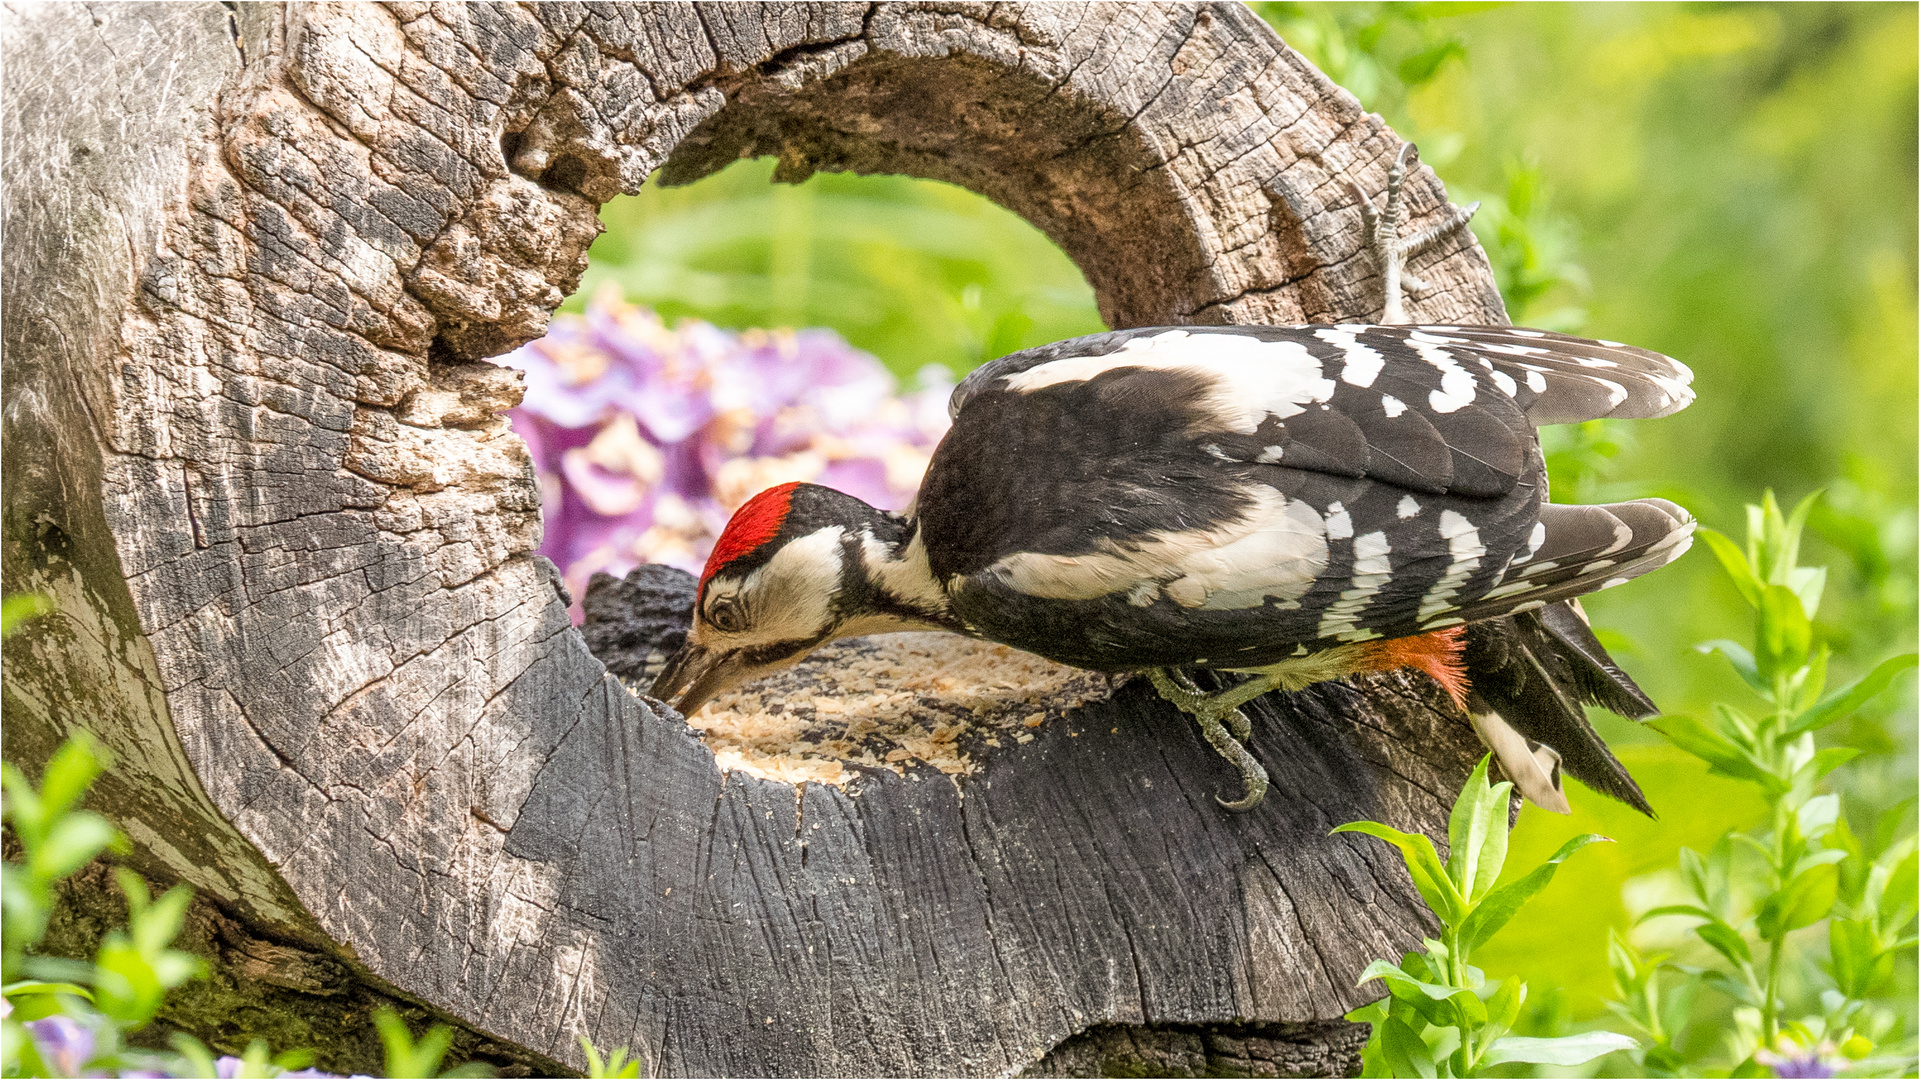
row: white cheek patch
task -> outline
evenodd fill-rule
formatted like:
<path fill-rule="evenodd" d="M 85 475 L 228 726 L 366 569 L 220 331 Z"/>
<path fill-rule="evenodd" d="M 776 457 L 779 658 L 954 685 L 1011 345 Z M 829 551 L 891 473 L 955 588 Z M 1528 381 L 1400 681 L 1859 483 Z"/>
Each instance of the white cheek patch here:
<path fill-rule="evenodd" d="M 751 572 L 734 590 L 747 615 L 748 629 L 741 633 L 725 634 L 709 628 L 701 643 L 728 649 L 815 638 L 827 630 L 833 621 L 831 604 L 839 592 L 842 568 L 842 542 L 846 531 L 840 526 L 829 526 L 786 543 L 766 564 Z"/>
<path fill-rule="evenodd" d="M 1262 487 L 1242 520 L 1218 529 L 1152 534 L 1126 546 L 1105 540 L 1102 551 L 1078 556 L 1020 553 L 1000 559 L 989 571 L 1020 592 L 1049 599 L 1089 600 L 1124 592 L 1132 604 L 1145 606 L 1160 593 L 1184 607 L 1217 610 L 1257 607 L 1271 600 L 1297 603 L 1327 565 L 1327 525 L 1309 503 L 1288 500 L 1278 492 Z"/>
<path fill-rule="evenodd" d="M 1319 361 L 1298 341 L 1263 341 L 1246 335 L 1175 330 L 1131 339 L 1115 352 L 1100 356 L 1063 358 L 1003 377 L 1005 387 L 1020 394 L 1063 383 L 1089 380 L 1107 371 L 1128 368 L 1191 372 L 1208 379 L 1212 389 L 1202 404 L 1222 429 L 1252 435 L 1269 415 L 1283 420 L 1304 412 L 1307 406 L 1326 402 L 1333 396 L 1335 385 Z"/>

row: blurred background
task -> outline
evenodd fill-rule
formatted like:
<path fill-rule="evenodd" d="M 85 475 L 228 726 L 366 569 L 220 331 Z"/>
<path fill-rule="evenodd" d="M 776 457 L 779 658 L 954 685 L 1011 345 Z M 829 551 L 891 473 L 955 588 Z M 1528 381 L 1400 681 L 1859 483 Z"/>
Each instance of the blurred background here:
<path fill-rule="evenodd" d="M 1667 421 L 1591 424 L 1548 432 L 1556 500 L 1587 503 L 1658 494 L 1686 505 L 1707 525 L 1744 538 L 1745 506 L 1772 488 L 1787 505 L 1821 489 L 1802 562 L 1831 568 L 1817 629 L 1833 647 L 1834 686 L 1913 646 L 1915 614 L 1916 367 L 1916 9 L 1912 4 L 1687 5 L 1269 4 L 1254 6 L 1287 41 L 1419 147 L 1458 203 L 1483 201 L 1474 224 L 1517 323 L 1625 341 L 1679 356 L 1697 372 L 1698 404 Z M 940 394 L 948 380 L 1007 351 L 1103 329 L 1082 275 L 1046 238 L 1011 214 L 954 186 L 905 178 L 818 174 L 799 186 L 771 185 L 772 160 L 744 161 L 685 189 L 654 189 L 609 203 L 584 285 L 565 310 L 580 312 L 596 294 L 640 337 L 723 329 L 774 328 L 711 346 L 771 357 L 797 339 L 777 328 L 829 327 L 912 389 Z M 1627 721 L 1594 716 L 1663 816 L 1654 823 L 1579 789 L 1572 820 L 1525 810 L 1511 866 L 1530 867 L 1569 836 L 1592 830 L 1621 841 L 1582 852 L 1535 905 L 1552 915 L 1518 920 L 1477 957 L 1484 968 L 1529 979 L 1540 1025 L 1596 1016 L 1609 989 L 1606 935 L 1669 892 L 1679 847 L 1707 848 L 1726 830 L 1756 825 L 1765 808 L 1749 787 L 1707 773 L 1704 764 Z M 1655 576 L 1592 598 L 1587 608 L 1617 657 L 1669 712 L 1697 712 L 1746 692 L 1724 662 L 1695 652 L 1696 642 L 1742 635 L 1752 618 L 1708 554 L 1696 552 Z M 1821 738 L 1864 753 L 1840 778 L 1856 823 L 1902 819 L 1915 789 L 1915 718 L 1911 676 L 1892 693 Z M 1644 926 L 1632 932 L 1645 947 L 1687 947 Z M 637 444 L 626 435 L 594 452 L 611 462 Z M 1910 970 L 1892 991 L 1913 1000 Z"/>

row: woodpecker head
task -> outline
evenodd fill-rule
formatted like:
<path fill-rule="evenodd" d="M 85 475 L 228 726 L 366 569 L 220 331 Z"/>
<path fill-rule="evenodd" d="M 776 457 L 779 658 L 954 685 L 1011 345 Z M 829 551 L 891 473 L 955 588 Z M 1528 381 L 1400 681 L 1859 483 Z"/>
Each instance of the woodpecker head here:
<path fill-rule="evenodd" d="M 688 716 L 725 689 L 795 662 L 822 643 L 838 637 L 941 626 L 944 603 L 925 568 L 923 553 L 914 564 L 911 523 L 840 492 L 812 484 L 790 483 L 761 492 L 739 508 L 716 543 L 699 582 L 692 626 L 685 646 L 656 681 L 651 692 Z"/>

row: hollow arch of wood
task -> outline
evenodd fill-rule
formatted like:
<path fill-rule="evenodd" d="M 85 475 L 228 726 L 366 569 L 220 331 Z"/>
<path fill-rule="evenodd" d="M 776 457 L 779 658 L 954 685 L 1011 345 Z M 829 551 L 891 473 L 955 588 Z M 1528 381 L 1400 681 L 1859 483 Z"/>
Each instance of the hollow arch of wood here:
<path fill-rule="evenodd" d="M 9 755 L 35 756 L 83 718 L 117 750 L 121 765 L 97 793 L 155 874 L 189 880 L 241 923 L 543 1059 L 577 1061 L 576 1038 L 641 1048 L 652 1074 L 1012 1074 L 1086 1032 L 1234 1023 L 1294 1032 L 1300 1070 L 1344 1069 L 1355 1044 L 1337 1018 L 1366 999 L 1357 972 L 1421 935 L 1418 899 L 1390 854 L 1326 831 L 1361 816 L 1442 833 L 1446 801 L 1478 751 L 1470 733 L 1409 682 L 1386 677 L 1261 705 L 1255 743 L 1275 782 L 1260 810 L 1235 817 L 1211 804 L 1222 770 L 1182 719 L 1135 686 L 1081 717 L 1096 741 L 1055 725 L 963 784 L 875 774 L 850 792 L 721 776 L 693 734 L 610 681 L 571 626 L 551 568 L 536 558 L 538 504 L 524 450 L 495 415 L 518 391 L 482 358 L 534 337 L 581 273 L 598 203 L 653 173 L 687 181 L 746 154 L 777 154 L 788 179 L 818 168 L 909 173 L 966 185 L 1033 220 L 1085 269 L 1110 325 L 1322 321 L 1373 315 L 1379 301 L 1346 180 L 1378 191 L 1398 140 L 1237 5 L 729 4 L 141 5 L 14 16 L 13 50 L 37 44 L 98 62 L 97 78 L 9 89 L 8 130 L 32 130 L 7 224 L 7 580 L 56 595 L 63 614 L 7 645 Z M 1466 236 L 1415 267 L 1435 288 L 1412 305 L 1428 321 L 1504 322 L 1484 257 Z M 1438 180 L 1422 169 L 1408 184 L 1417 219 L 1445 206 Z"/>

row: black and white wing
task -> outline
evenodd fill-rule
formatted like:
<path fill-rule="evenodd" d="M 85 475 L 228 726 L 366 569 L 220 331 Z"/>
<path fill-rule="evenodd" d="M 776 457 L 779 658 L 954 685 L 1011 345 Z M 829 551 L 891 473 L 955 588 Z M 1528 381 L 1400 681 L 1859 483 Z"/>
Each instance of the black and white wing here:
<path fill-rule="evenodd" d="M 1178 662 L 1251 663 L 1294 647 L 1412 633 L 1533 608 L 1635 576 L 1683 551 L 1692 521 L 1674 505 L 1651 500 L 1611 507 L 1550 507 L 1534 427 L 1537 423 L 1670 414 L 1692 399 L 1686 367 L 1646 349 L 1499 327 L 1331 326 L 1154 328 L 1096 335 L 1010 355 L 978 369 L 957 387 L 951 403 L 955 424 L 930 466 L 920 499 L 931 565 L 989 636 L 1091 668 Z M 969 589 L 993 600 L 969 605 Z M 1170 659 L 1169 641 L 1191 654 Z"/>

